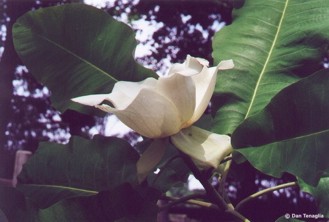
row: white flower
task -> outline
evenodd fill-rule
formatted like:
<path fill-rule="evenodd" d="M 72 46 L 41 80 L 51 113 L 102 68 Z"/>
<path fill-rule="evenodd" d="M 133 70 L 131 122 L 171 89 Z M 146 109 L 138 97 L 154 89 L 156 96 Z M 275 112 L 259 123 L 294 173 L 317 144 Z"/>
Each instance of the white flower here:
<path fill-rule="evenodd" d="M 217 168 L 221 160 L 222 160 L 228 155 L 232 152 L 231 139 L 229 136 L 216 134 L 199 128 L 194 126 L 181 130 L 178 134 L 171 136 L 171 140 L 175 145 L 178 148 L 191 157 L 198 167 L 203 168 L 208 168 L 209 166 Z"/>
<path fill-rule="evenodd" d="M 189 127 L 201 117 L 208 105 L 215 87 L 217 74 L 218 70 L 234 68 L 232 60 L 223 61 L 215 67 L 208 67 L 208 61 L 198 58 L 187 56 L 186 61 L 182 64 L 174 64 L 170 69 L 167 75 L 158 79 L 148 78 L 140 82 L 118 81 L 110 94 L 89 95 L 71 99 L 74 101 L 85 105 L 94 106 L 106 112 L 113 113 L 124 123 L 138 133 L 146 137 L 153 138 L 163 138 L 171 136 L 173 142 L 179 149 L 188 154 L 195 153 L 199 155 L 208 155 L 209 150 L 221 150 L 220 142 L 231 144 L 226 137 L 223 141 L 217 138 L 215 142 L 205 142 L 201 143 L 200 139 L 192 139 L 188 143 L 185 137 L 185 131 L 180 131 Z M 201 158 L 192 157 L 193 159 L 206 162 L 201 164 L 215 167 L 220 158 L 214 157 L 217 160 L 208 162 L 208 158 Z M 216 135 L 209 132 L 209 135 L 202 130 L 200 134 L 203 140 L 211 139 Z M 199 128 L 192 128 L 193 132 L 193 136 L 198 136 Z M 103 104 L 104 101 L 109 101 L 112 105 Z M 211 155 L 218 155 L 215 151 L 210 151 Z M 204 149 L 201 151 L 194 152 L 193 149 Z M 230 149 L 225 145 L 225 150 L 232 150 L 229 144 Z M 199 143 L 199 145 L 191 146 L 191 143 Z"/>

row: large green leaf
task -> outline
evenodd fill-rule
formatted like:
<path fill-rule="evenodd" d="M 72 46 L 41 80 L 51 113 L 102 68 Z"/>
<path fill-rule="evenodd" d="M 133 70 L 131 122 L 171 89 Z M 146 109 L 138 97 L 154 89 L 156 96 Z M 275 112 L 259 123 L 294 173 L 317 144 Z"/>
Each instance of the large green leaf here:
<path fill-rule="evenodd" d="M 133 58 L 133 53 L 137 43 L 136 42 L 134 32 L 126 25 L 113 19 L 112 17 L 102 10 L 89 6 L 81 4 L 69 4 L 58 6 L 32 11 L 19 18 L 15 24 L 13 30 L 14 41 L 16 50 L 24 63 L 32 73 L 37 80 L 49 87 L 52 93 L 51 99 L 54 107 L 61 111 L 63 111 L 69 108 L 85 112 L 90 113 L 92 109 L 75 104 L 70 101 L 71 98 L 88 94 L 103 93 L 110 93 L 113 86 L 116 81 L 121 80 L 138 81 L 150 76 L 154 76 L 155 73 L 139 65 Z"/>
<path fill-rule="evenodd" d="M 274 97 L 268 105 L 259 113 L 246 119 L 234 132 L 232 136 L 232 143 L 234 148 L 245 156 L 251 163 L 255 167 L 265 173 L 278 177 L 284 172 L 289 172 L 301 178 L 307 183 L 315 186 L 324 173 L 329 173 L 329 164 L 328 160 L 329 152 L 329 81 L 329 70 L 322 70 L 287 87 Z"/>
<path fill-rule="evenodd" d="M 36 203 L 43 208 L 55 203 L 60 200 L 77 196 L 87 196 L 96 194 L 98 191 L 112 189 L 123 183 L 136 183 L 137 179 L 136 172 L 136 163 L 139 157 L 136 151 L 126 142 L 120 139 L 95 136 L 92 140 L 88 140 L 78 137 L 73 137 L 67 145 L 63 145 L 52 143 L 42 143 L 35 154 L 29 160 L 24 166 L 19 178 L 19 188 Z"/>
<path fill-rule="evenodd" d="M 215 36 L 213 43 L 213 56 L 216 63 L 224 59 L 234 59 L 235 69 L 220 72 L 216 88 L 214 101 L 216 114 L 214 130 L 219 133 L 232 133 L 237 126 L 245 119 L 263 109 L 273 96 L 285 87 L 310 74 L 321 69 L 322 60 L 326 52 L 329 38 L 329 5 L 327 0 L 246 0 L 242 8 L 234 11 L 233 23 L 219 31 Z"/>
<path fill-rule="evenodd" d="M 1 194 L 0 203 L 4 205 L 4 211 L 7 216 L 9 221 L 19 222 L 20 221 L 40 222 L 65 221 L 77 221 L 81 222 L 102 221 L 106 221 L 106 218 L 99 211 L 96 216 L 94 211 L 90 211 L 91 206 L 93 206 L 95 202 L 96 196 L 93 196 L 91 201 L 89 198 L 74 198 L 63 201 L 47 209 L 39 209 L 29 202 L 29 199 L 25 198 L 21 192 L 16 189 L 12 188 L 7 188 L 6 190 L 2 190 L 3 187 L 0 187 Z M 83 207 L 82 201 L 86 206 L 89 201 L 89 206 Z M 0 216 L 0 221 L 2 222 L 6 221 Z M 98 208 L 102 208 L 101 204 L 98 204 Z"/>
<path fill-rule="evenodd" d="M 89 197 L 77 197 L 63 201 L 49 208 L 43 210 L 39 210 L 37 215 L 40 221 L 79 221 L 88 222 L 105 221 L 109 222 L 120 221 L 142 222 L 147 221 L 156 221 L 157 209 L 156 204 L 156 200 L 150 200 L 146 194 L 145 197 L 140 195 L 140 193 L 127 184 L 123 184 L 112 190 L 100 192 L 98 195 Z"/>
<path fill-rule="evenodd" d="M 301 180 L 298 181 L 300 188 L 304 191 L 309 193 L 313 195 L 313 196 L 317 201 L 319 208 L 320 213 L 321 213 L 325 216 L 323 217 L 329 218 L 329 178 L 328 176 L 320 179 L 319 184 L 315 187 L 311 186 L 307 184 Z"/>
<path fill-rule="evenodd" d="M 45 209 L 39 209 L 39 205 L 34 205 L 35 201 L 31 202 L 29 198 L 25 198 L 17 189 L 11 188 L 7 188 L 1 195 L 0 202 L 9 221 L 27 221 L 40 222 L 67 221 L 92 222 L 105 221 L 110 222 L 117 221 L 121 218 L 125 221 L 155 221 L 157 212 L 156 201 L 158 194 L 155 194 L 145 188 L 142 194 L 139 186 L 138 191 L 128 184 L 123 184 L 113 189 L 99 192 L 97 195 L 87 196 L 78 196 L 63 200 Z M 0 210 L 0 221 L 2 222 L 7 221 L 3 217 Z M 2 188 L 0 187 L 0 192 Z"/>

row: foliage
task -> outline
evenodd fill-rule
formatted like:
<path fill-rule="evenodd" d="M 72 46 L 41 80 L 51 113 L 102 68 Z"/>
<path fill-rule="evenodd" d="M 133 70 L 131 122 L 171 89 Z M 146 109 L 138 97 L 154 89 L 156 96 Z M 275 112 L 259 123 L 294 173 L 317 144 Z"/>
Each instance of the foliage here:
<path fill-rule="evenodd" d="M 329 172 L 329 166 L 326 162 L 327 143 L 329 122 L 325 115 L 329 110 L 326 97 L 326 92 L 329 78 L 329 74 L 328 70 L 323 70 L 312 75 L 284 89 L 274 97 L 268 105 L 260 112 L 245 120 L 234 132 L 232 138 L 234 148 L 245 148 L 239 150 L 254 166 L 263 172 L 278 177 L 284 172 L 289 172 L 301 178 L 306 182 L 312 185 L 316 185 L 321 177 L 325 174 Z M 313 163 L 306 165 L 301 165 L 301 163 Z"/>
<path fill-rule="evenodd" d="M 156 75 L 135 63 L 132 53 L 137 44 L 132 31 L 125 25 L 118 22 L 104 12 L 102 14 L 99 10 L 83 5 L 73 5 L 75 4 L 64 7 L 57 7 L 45 9 L 41 9 L 32 14 L 28 14 L 17 20 L 13 29 L 15 47 L 24 62 L 39 81 L 48 86 L 52 93 L 51 99 L 54 107 L 63 112 L 67 109 L 74 109 L 78 111 L 87 112 L 78 108 L 71 103 L 69 99 L 82 95 L 96 93 L 106 93 L 110 91 L 114 84 L 119 80 L 135 81 L 143 79 L 147 76 Z M 56 91 L 58 79 L 61 79 L 63 88 L 67 97 L 63 97 L 63 91 Z M 80 14 L 86 15 L 81 18 Z M 31 64 L 41 64 L 37 66 Z M 49 26 L 53 27 L 50 31 Z"/>
<path fill-rule="evenodd" d="M 35 192 L 40 192 L 40 189 L 53 189 L 60 194 L 60 191 L 76 192 L 74 188 L 81 189 L 85 189 L 97 191 L 111 189 L 123 183 L 129 182 L 134 183 L 136 180 L 136 162 L 138 158 L 137 152 L 126 142 L 116 138 L 95 136 L 92 141 L 78 137 L 73 137 L 68 144 L 64 145 L 53 143 L 41 143 L 37 151 L 26 165 L 19 178 L 20 183 L 25 184 L 29 184 L 31 188 L 36 187 Z M 39 202 L 44 204 L 51 199 L 43 200 Z M 35 186 L 42 183 L 42 186 Z M 53 174 L 48 174 L 49 170 Z"/>
<path fill-rule="evenodd" d="M 262 172 L 277 177 L 288 171 L 297 180 L 301 189 L 312 194 L 319 202 L 319 212 L 328 217 L 327 194 L 329 165 L 326 160 L 328 153 L 328 105 L 326 104 L 329 86 L 329 70 L 321 70 L 329 38 L 328 21 L 329 7 L 324 0 L 309 1 L 287 0 L 274 1 L 246 0 L 241 9 L 235 9 L 232 24 L 217 32 L 213 41 L 213 56 L 216 64 L 222 59 L 234 59 L 235 69 L 220 72 L 212 102 L 213 121 L 212 132 L 232 135 L 233 155 L 236 162 L 248 162 Z M 31 159 L 26 163 L 20 176 L 18 189 L 28 196 L 33 205 L 27 201 L 27 209 L 24 213 L 32 217 L 55 218 L 85 221 L 96 221 L 91 215 L 86 215 L 86 208 L 100 206 L 102 220 L 114 221 L 120 218 L 124 221 L 155 221 L 157 212 L 156 200 L 178 181 L 184 182 L 187 172 L 183 168 L 187 166 L 204 185 L 208 197 L 198 197 L 199 202 L 218 212 L 228 212 L 230 218 L 242 220 L 247 219 L 228 204 L 226 193 L 222 188 L 231 164 L 230 158 L 222 160 L 227 167 L 215 173 L 222 173 L 217 191 L 209 182 L 212 170 L 201 171 L 194 165 L 189 156 L 170 150 L 154 168 L 159 168 L 161 177 L 152 172 L 144 183 L 138 184 L 136 177 L 136 163 L 139 158 L 137 153 L 131 146 L 121 139 L 96 136 L 90 140 L 74 137 L 67 146 L 43 142 Z M 70 109 L 94 115 L 93 111 L 71 103 L 72 97 L 95 93 L 109 93 L 117 80 L 136 81 L 155 76 L 154 72 L 139 65 L 131 56 L 136 44 L 133 33 L 129 27 L 115 20 L 102 11 L 82 4 L 72 4 L 42 9 L 30 12 L 18 19 L 13 30 L 16 50 L 33 75 L 52 90 L 52 104 L 61 111 Z M 113 216 L 103 212 L 117 211 L 117 203 L 124 209 Z M 148 147 L 148 142 L 141 144 L 143 151 Z M 36 207 L 47 209 L 38 213 Z M 127 202 L 129 196 L 133 202 Z M 210 121 L 206 118 L 200 121 Z"/>
<path fill-rule="evenodd" d="M 230 58 L 234 60 L 236 66 L 234 70 L 227 71 L 219 76 L 215 102 L 219 107 L 215 117 L 214 131 L 221 133 L 232 133 L 237 126 L 245 119 L 262 110 L 272 97 L 284 88 L 306 76 L 311 74 L 318 70 L 322 69 L 322 61 L 326 53 L 326 47 L 328 36 L 328 19 L 325 15 L 329 12 L 325 1 L 311 1 L 265 1 L 247 1 L 241 9 L 235 11 L 235 18 L 233 24 L 225 28 L 216 35 L 213 44 L 213 54 L 215 62 Z"/>
<path fill-rule="evenodd" d="M 315 187 L 310 185 L 306 183 L 302 180 L 300 178 L 299 182 L 301 189 L 306 192 L 310 193 L 315 197 L 316 197 L 320 210 L 325 216 L 325 217 L 329 217 L 329 211 L 328 207 L 329 201 L 327 193 L 328 191 L 329 181 L 328 183 L 329 179 L 327 176 L 325 176 L 321 178 L 319 182 Z"/>

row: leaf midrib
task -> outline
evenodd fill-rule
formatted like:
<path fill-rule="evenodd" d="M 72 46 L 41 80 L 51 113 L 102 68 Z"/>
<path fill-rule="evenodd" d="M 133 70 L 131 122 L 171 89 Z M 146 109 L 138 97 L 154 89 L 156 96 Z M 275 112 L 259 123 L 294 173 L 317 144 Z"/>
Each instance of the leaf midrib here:
<path fill-rule="evenodd" d="M 78 188 L 64 186 L 54 185 L 47 185 L 31 184 L 21 184 L 20 186 L 26 187 L 26 186 L 30 187 L 34 187 L 49 188 L 53 188 L 62 189 L 66 191 L 73 191 L 87 193 L 93 195 L 99 194 L 98 193 L 97 191 L 89 190 L 82 189 Z"/>
<path fill-rule="evenodd" d="M 245 115 L 245 119 L 249 116 L 255 100 L 260 83 L 263 77 L 268 64 L 273 52 L 275 46 L 280 32 L 283 21 L 285 17 L 286 10 L 289 2 L 289 0 L 286 0 L 284 8 L 281 16 L 277 30 L 272 44 L 267 57 L 256 84 L 251 100 L 247 111 Z"/>
<path fill-rule="evenodd" d="M 93 68 L 97 70 L 101 73 L 112 79 L 113 81 L 118 82 L 118 80 L 102 69 L 101 69 L 92 63 L 85 59 L 73 52 L 67 49 L 61 45 L 43 35 L 33 32 L 34 31 L 30 29 L 31 32 L 38 36 L 46 41 L 47 41 L 57 47 L 76 58 L 84 63 L 85 63 Z"/>
<path fill-rule="evenodd" d="M 283 142 L 291 140 L 295 140 L 304 139 L 309 137 L 318 136 L 322 134 L 329 133 L 329 129 L 324 129 L 326 130 L 321 130 L 307 134 L 302 135 L 290 138 L 285 140 L 279 141 L 276 142 Z"/>

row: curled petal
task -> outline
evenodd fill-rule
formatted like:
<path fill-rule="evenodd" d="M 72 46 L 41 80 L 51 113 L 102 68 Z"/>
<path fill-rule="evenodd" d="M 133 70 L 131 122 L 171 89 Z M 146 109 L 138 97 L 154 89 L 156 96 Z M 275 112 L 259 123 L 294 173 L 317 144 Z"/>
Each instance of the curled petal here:
<path fill-rule="evenodd" d="M 83 105 L 91 106 L 95 106 L 103 102 L 108 96 L 108 94 L 98 94 L 94 95 L 90 95 L 78 97 L 71 99 L 73 101 L 79 103 Z"/>
<path fill-rule="evenodd" d="M 196 103 L 193 115 L 189 121 L 189 125 L 191 125 L 199 119 L 202 115 L 206 109 L 212 96 L 216 84 L 217 74 L 217 70 L 216 66 L 211 68 L 204 68 L 204 69 L 200 74 L 192 76 L 192 78 L 195 84 L 196 90 L 196 94 L 195 103 Z"/>
<path fill-rule="evenodd" d="M 158 80 L 150 78 L 140 82 L 120 82 L 116 83 L 111 94 L 92 95 L 75 98 L 71 100 L 87 105 L 94 106 L 104 111 L 115 114 L 122 122 L 135 131 L 144 136 L 151 138 L 159 138 L 169 136 L 177 133 L 192 116 L 194 111 L 195 103 L 195 96 L 196 96 L 194 83 L 191 77 L 176 74 L 166 77 L 160 77 Z M 109 101 L 111 105 L 101 103 L 105 100 Z"/>
<path fill-rule="evenodd" d="M 204 67 L 208 67 L 209 66 L 209 62 L 207 60 L 200 58 L 193 57 L 189 55 L 188 55 L 186 60 L 185 63 L 184 63 L 187 68 L 193 69 L 199 72 L 201 72 L 202 71 Z"/>
<path fill-rule="evenodd" d="M 193 115 L 195 104 L 195 88 L 194 83 L 190 76 L 185 76 L 177 74 L 166 77 L 161 77 L 157 80 L 149 78 L 137 84 L 133 83 L 124 82 L 124 84 L 117 83 L 112 92 L 107 99 L 113 104 L 115 109 L 106 105 L 96 106 L 105 111 L 113 113 L 118 116 L 119 119 L 135 131 L 146 137 L 155 138 L 165 137 L 176 133 L 182 128 L 184 123 Z"/>
<path fill-rule="evenodd" d="M 151 89 L 143 88 L 136 97 L 128 106 L 124 107 L 117 107 L 112 107 L 106 104 L 98 105 L 96 107 L 106 112 L 114 113 L 122 122 L 135 131 L 140 134 L 146 137 L 153 138 L 159 138 L 166 137 L 172 135 L 176 133 L 180 130 L 181 126 L 180 115 L 175 107 L 172 102 L 162 95 L 158 93 Z M 114 94 L 110 94 L 108 98 L 111 103 L 115 104 L 120 103 L 120 97 L 111 96 Z"/>
<path fill-rule="evenodd" d="M 163 91 L 169 91 L 177 87 L 163 86 L 158 86 L 158 80 L 151 78 L 149 78 L 141 82 L 117 82 L 114 87 L 112 93 L 108 94 L 92 95 L 80 97 L 72 99 L 74 101 L 86 105 L 94 106 L 106 112 L 115 114 L 122 122 L 135 131 L 144 136 L 151 138 L 160 138 L 175 134 L 180 130 L 182 123 L 182 117 L 175 104 L 172 100 L 171 96 L 165 95 Z M 105 104 L 100 104 L 105 100 L 109 101 L 113 106 Z M 191 106 L 186 103 L 183 105 Z M 175 79 L 171 82 L 175 83 Z"/>
<path fill-rule="evenodd" d="M 217 134 L 201 129 L 197 127 L 192 126 L 182 130 L 175 135 L 171 136 L 171 140 L 174 145 L 180 150 L 191 157 L 198 167 L 203 169 L 211 167 L 216 168 L 218 167 L 220 162 L 229 154 L 233 151 L 231 144 L 230 137 L 226 135 L 221 135 Z"/>
<path fill-rule="evenodd" d="M 212 67 L 210 68 L 204 67 L 201 73 L 193 76 L 192 77 L 192 78 L 195 84 L 196 90 L 196 101 L 195 110 L 193 115 L 189 122 L 189 126 L 190 125 L 197 121 L 203 114 L 206 109 L 213 94 L 215 88 L 218 70 L 221 70 L 230 69 L 234 67 L 233 61 L 231 60 L 226 60 L 220 62 L 217 67 Z"/>
<path fill-rule="evenodd" d="M 156 90 L 170 100 L 176 107 L 180 117 L 181 125 L 180 127 L 183 128 L 185 124 L 192 116 L 194 112 L 195 106 L 195 102 L 196 92 L 195 85 L 191 77 L 177 74 L 166 77 L 160 77 L 157 85 Z"/>
<path fill-rule="evenodd" d="M 157 80 L 153 78 L 148 78 L 142 81 L 138 82 L 136 82 L 120 81 L 115 84 L 112 93 L 108 94 L 108 96 L 106 100 L 111 102 L 116 109 L 118 109 L 122 110 L 127 108 L 136 98 L 139 94 L 142 89 L 147 88 L 152 89 L 156 86 Z"/>
<path fill-rule="evenodd" d="M 100 104 L 105 100 L 109 101 L 117 108 L 121 109 L 125 109 L 136 97 L 139 93 L 142 88 L 147 88 L 145 87 L 151 88 L 156 84 L 157 80 L 153 78 L 148 78 L 143 81 L 139 82 L 120 81 L 116 83 L 112 91 L 112 93 L 108 94 L 101 94 L 89 95 L 78 97 L 71 99 L 72 101 L 85 105 L 92 106 L 96 106 Z"/>
<path fill-rule="evenodd" d="M 219 70 L 225 70 L 234 68 L 234 65 L 233 60 L 224 60 L 220 62 L 217 67 Z"/>
<path fill-rule="evenodd" d="M 191 76 L 200 73 L 205 66 L 207 66 L 208 68 L 209 63 L 207 60 L 200 58 L 196 58 L 189 55 L 188 55 L 185 62 L 183 64 L 179 64 L 177 63 L 172 65 L 168 72 L 168 74 L 169 76 L 173 74 L 179 74 L 187 76 Z"/>

